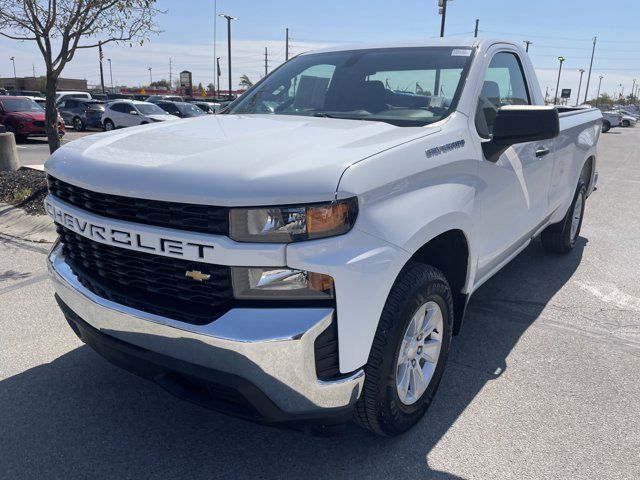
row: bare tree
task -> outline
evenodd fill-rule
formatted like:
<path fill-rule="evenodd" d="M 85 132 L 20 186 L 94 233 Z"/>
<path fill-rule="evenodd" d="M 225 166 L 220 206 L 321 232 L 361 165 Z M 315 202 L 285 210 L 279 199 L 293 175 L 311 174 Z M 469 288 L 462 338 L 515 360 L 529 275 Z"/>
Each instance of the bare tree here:
<path fill-rule="evenodd" d="M 162 12 L 155 7 L 156 0 L 0 0 L 0 35 L 15 40 L 35 42 L 44 59 L 46 68 L 46 102 L 45 127 L 51 154 L 60 146 L 57 127 L 58 113 L 55 103 L 55 96 L 60 76 L 66 65 L 71 61 L 78 50 L 98 47 L 99 43 L 106 44 L 116 42 L 143 43 L 150 33 L 157 33 L 155 22 L 156 15 Z"/>
<path fill-rule="evenodd" d="M 241 86 L 241 87 L 246 89 L 249 88 L 253 86 L 253 82 L 249 79 L 248 75 L 244 74 L 240 77 L 239 85 Z"/>

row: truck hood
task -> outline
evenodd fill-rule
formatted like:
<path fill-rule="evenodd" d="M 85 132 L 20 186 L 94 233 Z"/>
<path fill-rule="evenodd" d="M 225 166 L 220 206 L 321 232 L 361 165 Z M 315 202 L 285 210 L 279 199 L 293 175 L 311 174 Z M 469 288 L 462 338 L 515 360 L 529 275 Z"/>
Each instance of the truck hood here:
<path fill-rule="evenodd" d="M 88 136 L 70 143 L 56 151 L 45 163 L 47 173 L 69 183 L 99 192 L 134 197 L 178 202 L 227 206 L 272 205 L 333 200 L 342 172 L 352 164 L 385 150 L 439 131 L 439 127 L 397 127 L 386 123 L 283 115 L 215 115 L 173 122 L 165 122 Z"/>

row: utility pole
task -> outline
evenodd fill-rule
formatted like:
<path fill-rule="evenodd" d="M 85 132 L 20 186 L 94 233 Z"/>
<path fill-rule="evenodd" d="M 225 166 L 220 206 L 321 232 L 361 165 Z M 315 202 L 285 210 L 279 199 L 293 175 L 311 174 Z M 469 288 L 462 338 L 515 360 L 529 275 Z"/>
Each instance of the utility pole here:
<path fill-rule="evenodd" d="M 559 70 L 558 75 L 556 88 L 555 92 L 554 105 L 558 104 L 557 103 L 559 86 L 560 79 L 562 67 L 563 62 L 565 61 L 565 57 L 560 56 L 559 58 L 558 56 L 559 64 Z"/>
<path fill-rule="evenodd" d="M 17 90 L 18 88 L 18 77 L 16 74 L 16 57 L 12 57 L 8 60 L 11 60 L 13 63 L 13 80 L 15 83 L 16 84 L 14 88 Z"/>
<path fill-rule="evenodd" d="M 589 88 L 591 74 L 592 72 L 592 67 L 593 63 L 596 44 L 597 38 L 598 37 L 594 36 L 593 41 L 593 45 L 591 58 L 587 80 L 586 88 L 585 93 L 585 97 L 584 102 L 586 102 Z"/>
<path fill-rule="evenodd" d="M 172 79 L 172 59 L 170 56 L 169 61 L 169 90 L 171 91 L 173 90 Z"/>
<path fill-rule="evenodd" d="M 35 70 L 35 66 L 36 65 L 32 64 L 33 76 L 34 80 L 36 77 Z"/>
<path fill-rule="evenodd" d="M 225 18 L 227 22 L 228 59 L 228 77 L 229 75 L 228 84 L 229 88 L 228 92 L 228 96 L 229 100 L 232 100 L 232 70 L 231 47 L 231 21 L 239 19 L 226 14 L 219 14 L 219 16 Z"/>
<path fill-rule="evenodd" d="M 630 101 L 633 102 L 634 98 L 636 80 L 634 77 L 633 81 L 631 93 L 631 97 Z"/>
<path fill-rule="evenodd" d="M 526 40 L 524 42 L 526 45 L 526 52 L 530 51 L 529 50 L 529 46 L 534 42 Z"/>
<path fill-rule="evenodd" d="M 148 69 L 150 77 L 150 85 L 149 85 L 151 88 L 151 83 L 153 83 L 152 76 L 152 69 L 150 66 Z"/>
<path fill-rule="evenodd" d="M 103 67 L 103 59 L 104 57 L 102 47 L 102 43 L 100 40 L 98 45 L 99 49 L 99 60 L 100 74 L 101 88 L 103 95 L 105 92 L 104 82 Z"/>
<path fill-rule="evenodd" d="M 265 76 L 269 75 L 268 74 L 268 49 L 269 48 L 265 47 L 265 52 L 264 54 L 265 62 L 264 66 L 265 70 Z"/>
<path fill-rule="evenodd" d="M 285 33 L 286 37 L 285 48 L 285 61 L 288 61 L 289 59 L 289 28 L 286 28 L 286 32 Z"/>
<path fill-rule="evenodd" d="M 596 106 L 597 108 L 598 104 L 600 93 L 602 79 L 604 78 L 601 74 L 599 77 L 599 83 L 596 98 L 595 106 Z"/>
<path fill-rule="evenodd" d="M 478 37 L 479 19 L 476 19 L 475 22 L 474 38 L 476 38 Z"/>
<path fill-rule="evenodd" d="M 219 62 L 221 57 L 216 57 L 216 69 L 217 85 L 217 89 L 216 98 L 220 98 L 220 81 L 221 73 L 220 64 Z"/>
<path fill-rule="evenodd" d="M 114 90 L 113 82 L 112 67 L 112 63 L 111 59 L 107 59 L 108 63 L 109 61 L 110 80 L 111 89 L 111 93 L 115 93 Z"/>
<path fill-rule="evenodd" d="M 583 75 L 585 71 L 584 69 L 579 69 L 580 77 L 579 85 L 576 102 L 576 106 L 578 106 L 579 102 L 580 92 L 581 90 L 581 86 Z"/>
<path fill-rule="evenodd" d="M 441 13 L 441 24 L 440 37 L 444 37 L 446 18 L 447 5 L 449 1 L 453 1 L 451 0 L 438 0 L 439 10 L 440 15 Z"/>
<path fill-rule="evenodd" d="M 545 104 L 547 104 L 548 100 L 549 91 L 549 87 L 547 85 L 545 95 Z"/>

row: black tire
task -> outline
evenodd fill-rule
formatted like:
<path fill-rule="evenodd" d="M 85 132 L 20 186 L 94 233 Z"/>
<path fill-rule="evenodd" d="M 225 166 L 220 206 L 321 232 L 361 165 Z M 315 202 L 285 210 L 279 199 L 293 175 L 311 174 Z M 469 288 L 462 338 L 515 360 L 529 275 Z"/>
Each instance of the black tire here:
<path fill-rule="evenodd" d="M 607 133 L 611 128 L 611 123 L 605 120 L 602 125 L 602 131 L 603 133 Z"/>
<path fill-rule="evenodd" d="M 107 118 L 104 122 L 104 127 L 106 131 L 110 131 L 115 130 L 115 125 L 112 120 L 108 119 Z"/>
<path fill-rule="evenodd" d="M 565 216 L 562 221 L 549 226 L 542 232 L 541 237 L 542 245 L 547 251 L 555 253 L 566 254 L 570 252 L 574 247 L 579 236 L 584 215 L 586 199 L 586 187 L 584 182 L 580 180 L 572 202 Z M 576 232 L 572 236 L 572 224 L 574 216 L 574 210 L 579 199 L 581 199 L 581 206 L 579 214 L 580 216 Z"/>
<path fill-rule="evenodd" d="M 630 122 L 627 120 L 623 120 L 622 122 L 622 126 L 624 127 L 628 127 L 630 126 Z"/>
<path fill-rule="evenodd" d="M 74 117 L 72 121 L 73 126 L 76 131 L 85 131 L 86 127 L 83 122 L 81 118 L 77 117 Z"/>
<path fill-rule="evenodd" d="M 356 404 L 354 415 L 356 423 L 378 435 L 391 436 L 400 434 L 408 430 L 421 419 L 429 407 L 443 374 L 450 346 L 453 320 L 453 307 L 451 289 L 442 272 L 431 266 L 418 263 L 410 263 L 401 272 L 390 293 L 382 313 L 365 370 L 365 380 L 361 396 Z M 437 303 L 441 310 L 443 319 L 443 329 L 440 353 L 433 375 L 427 388 L 415 403 L 406 405 L 400 401 L 396 386 L 396 378 L 398 357 L 404 334 L 416 310 L 429 300 Z"/>

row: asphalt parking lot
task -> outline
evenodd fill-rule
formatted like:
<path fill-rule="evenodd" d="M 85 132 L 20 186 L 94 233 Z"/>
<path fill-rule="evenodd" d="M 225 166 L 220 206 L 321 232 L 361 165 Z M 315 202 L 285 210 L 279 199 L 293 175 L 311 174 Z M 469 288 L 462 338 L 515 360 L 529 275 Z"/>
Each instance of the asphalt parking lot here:
<path fill-rule="evenodd" d="M 0 237 L 0 479 L 144 478 L 265 478 L 578 479 L 640 479 L 640 284 L 638 277 L 640 254 L 640 129 L 616 129 L 600 138 L 598 191 L 587 201 L 585 221 L 577 248 L 568 256 L 549 255 L 535 242 L 478 291 L 471 302 L 461 336 L 455 337 L 446 374 L 430 410 L 419 426 L 400 438 L 376 438 L 352 426 L 340 437 L 324 438 L 260 426 L 214 413 L 173 398 L 155 385 L 115 368 L 77 340 L 58 310 L 46 277 L 45 258 L 49 246 Z"/>
<path fill-rule="evenodd" d="M 34 137 L 17 143 L 19 159 L 22 166 L 33 165 L 42 165 L 49 155 L 49 148 L 46 138 Z M 96 133 L 100 130 L 93 130 L 82 132 L 78 132 L 68 127 L 62 141 L 63 144 L 93 133 Z"/>

